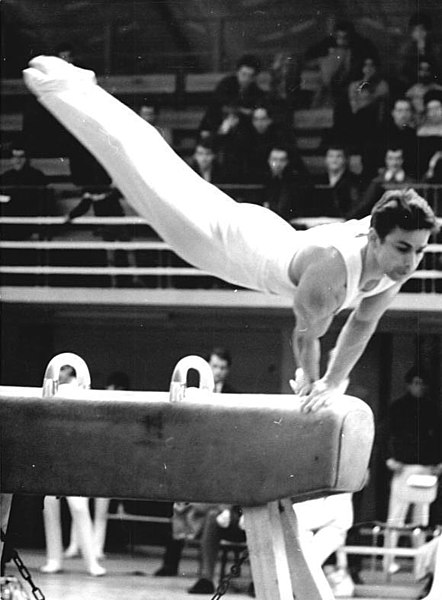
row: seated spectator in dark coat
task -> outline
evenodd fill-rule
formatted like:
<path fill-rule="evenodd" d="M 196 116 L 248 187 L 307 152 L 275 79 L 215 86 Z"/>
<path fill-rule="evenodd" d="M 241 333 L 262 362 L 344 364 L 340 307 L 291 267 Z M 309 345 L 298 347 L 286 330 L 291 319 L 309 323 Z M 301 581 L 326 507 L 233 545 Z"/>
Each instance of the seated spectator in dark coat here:
<path fill-rule="evenodd" d="M 213 143 L 209 140 L 203 140 L 198 140 L 193 154 L 189 162 L 190 167 L 207 181 L 216 184 L 223 183 L 223 180 L 221 167 L 217 159 Z"/>
<path fill-rule="evenodd" d="M 364 58 L 368 56 L 378 57 L 378 53 L 371 41 L 363 37 L 356 32 L 353 23 L 346 21 L 338 21 L 335 25 L 333 33 L 324 40 L 307 50 L 306 59 L 312 66 L 317 65 L 321 73 L 322 87 L 314 101 L 314 105 L 334 104 L 346 95 L 347 88 L 350 82 L 356 80 L 359 76 Z"/>
<path fill-rule="evenodd" d="M 34 217 L 47 215 L 51 214 L 51 202 L 52 196 L 48 188 L 48 180 L 46 174 L 32 166 L 24 148 L 19 144 L 15 144 L 11 151 L 11 168 L 0 175 L 1 200 L 0 204 L 2 216 Z M 12 235 L 17 236 L 17 239 L 25 239 L 31 235 L 33 231 L 32 226 L 21 226 L 8 234 L 8 238 Z"/>
<path fill-rule="evenodd" d="M 157 129 L 157 130 L 167 142 L 171 146 L 173 142 L 173 138 L 172 131 L 167 127 L 159 126 L 158 121 L 159 123 L 160 108 L 158 104 L 152 101 L 144 99 L 138 107 L 137 111 L 140 117 Z"/>
<path fill-rule="evenodd" d="M 434 154 L 442 148 L 442 91 L 433 90 L 426 93 L 424 97 L 425 113 L 424 119 L 417 131 L 419 155 L 419 175 L 422 176 L 427 171 L 430 159 Z"/>
<path fill-rule="evenodd" d="M 219 162 L 221 166 L 225 182 L 232 183 L 240 183 L 244 181 L 246 151 L 247 147 L 247 137 L 249 129 L 249 122 L 247 117 L 242 114 L 238 106 L 226 104 L 222 107 L 220 115 L 221 119 L 215 128 L 210 130 L 204 128 L 200 133 L 200 140 L 212 140 Z"/>
<path fill-rule="evenodd" d="M 349 217 L 359 219 L 369 215 L 374 205 L 382 196 L 387 186 L 393 186 L 397 189 L 403 186 L 407 186 L 413 182 L 413 178 L 408 175 L 404 170 L 403 165 L 403 152 L 402 148 L 390 145 L 385 155 L 385 168 L 380 171 L 379 175 L 372 180 L 364 194 L 360 203 Z"/>
<path fill-rule="evenodd" d="M 252 109 L 265 100 L 266 93 L 255 83 L 261 67 L 258 59 L 249 55 L 245 55 L 237 63 L 236 72 L 223 78 L 218 84 L 213 93 L 213 97 L 201 124 L 200 131 L 213 133 L 218 128 L 223 116 L 222 111 L 224 106 L 236 106 L 241 114 L 250 116 Z"/>
<path fill-rule="evenodd" d="M 442 76 L 442 49 L 440 43 L 437 42 L 432 34 L 432 20 L 429 15 L 421 13 L 416 13 L 410 18 L 409 25 L 409 38 L 399 47 L 398 54 L 398 78 L 403 92 L 410 88 L 416 81 L 416 66 L 421 58 L 426 58 L 433 66 L 435 75 L 440 79 Z"/>
<path fill-rule="evenodd" d="M 277 213 L 283 218 L 289 221 L 294 218 L 298 217 L 305 216 L 311 202 L 312 192 L 312 187 L 309 180 L 305 175 L 294 170 L 291 160 L 290 149 L 281 145 L 275 145 L 271 150 L 268 157 L 268 165 L 262 193 L 262 205 Z"/>
<path fill-rule="evenodd" d="M 326 173 L 318 179 L 318 186 L 315 191 L 315 199 L 309 216 L 321 216 L 334 217 L 346 219 L 358 203 L 359 197 L 359 186 L 360 184 L 358 176 L 349 170 L 347 152 L 344 146 L 336 143 L 328 147 L 325 156 L 325 161 Z"/>
<path fill-rule="evenodd" d="M 101 187 L 95 186 L 85 190 L 80 201 L 69 213 L 65 221 L 65 225 L 71 224 L 73 220 L 85 214 L 92 208 L 94 215 L 98 217 L 124 217 L 125 213 L 120 201 L 122 197 L 121 191 L 111 185 L 102 185 Z M 128 227 L 123 224 L 113 225 L 104 225 L 98 228 L 94 231 L 94 235 L 101 236 L 104 241 L 111 242 L 118 241 L 123 242 L 127 242 L 131 241 L 132 237 Z M 106 250 L 106 258 L 107 264 L 111 267 L 130 267 L 135 269 L 137 265 L 136 255 L 132 250 L 128 249 L 124 251 L 110 248 Z M 130 286 L 139 287 L 144 287 L 143 282 L 139 276 L 135 274 L 127 278 L 124 275 L 111 278 L 113 288 L 121 283 L 119 282 L 125 282 L 124 287 Z"/>
<path fill-rule="evenodd" d="M 419 60 L 417 72 L 417 81 L 406 91 L 405 96 L 410 99 L 416 116 L 417 124 L 420 124 L 424 117 L 425 113 L 424 97 L 427 92 L 433 90 L 437 90 L 442 91 L 442 86 L 437 81 L 432 65 L 426 57 L 424 57 Z"/>
<path fill-rule="evenodd" d="M 350 133 L 350 137 L 349 141 L 354 149 L 359 154 L 363 144 L 363 140 L 374 136 L 374 132 L 378 130 L 386 115 L 389 87 L 387 82 L 381 75 L 379 62 L 376 57 L 365 57 L 363 62 L 362 71 L 362 77 L 350 83 L 348 89 L 348 101 L 350 109 L 350 113 L 349 118 L 346 122 L 341 124 L 343 135 L 347 129 Z"/>
<path fill-rule="evenodd" d="M 389 147 L 400 147 L 403 151 L 403 167 L 406 173 L 413 177 L 417 175 L 418 168 L 417 159 L 417 143 L 416 130 L 414 126 L 414 114 L 410 99 L 404 97 L 400 97 L 395 100 L 390 114 L 380 128 L 377 129 L 375 138 L 370 140 L 364 145 L 362 154 L 363 174 L 363 179 L 368 182 L 377 175 L 379 169 L 383 166 L 386 152 Z"/>
<path fill-rule="evenodd" d="M 292 166 L 297 172 L 307 174 L 307 170 L 297 149 L 295 138 L 290 129 L 276 125 L 274 121 L 272 112 L 266 105 L 256 107 L 252 112 L 251 119 L 251 125 L 248 131 L 245 152 L 245 167 L 246 169 L 245 180 L 250 183 L 262 183 L 266 176 L 267 162 L 270 151 L 275 144 L 282 144 L 290 149 Z"/>

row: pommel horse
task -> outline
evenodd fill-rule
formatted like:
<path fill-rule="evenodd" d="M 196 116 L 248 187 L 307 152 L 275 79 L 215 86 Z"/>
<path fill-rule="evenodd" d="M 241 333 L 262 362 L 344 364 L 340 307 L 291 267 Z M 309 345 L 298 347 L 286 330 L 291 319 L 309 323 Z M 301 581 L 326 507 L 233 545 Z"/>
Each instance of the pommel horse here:
<path fill-rule="evenodd" d="M 75 367 L 86 388 L 90 379 L 85 362 L 71 353 L 54 357 L 48 366 L 43 387 L 43 399 L 40 388 L 0 387 L 1 459 L 1 490 L 5 493 L 143 499 L 157 501 L 182 501 L 237 504 L 242 506 L 256 596 L 260 600 L 315 600 L 333 600 L 333 595 L 320 566 L 300 543 L 292 503 L 336 493 L 358 491 L 364 485 L 374 434 L 373 416 L 369 407 L 356 397 L 344 396 L 332 406 L 313 413 L 301 413 L 299 399 L 295 395 L 243 394 L 214 394 L 213 375 L 207 362 L 196 356 L 185 357 L 175 366 L 169 392 L 121 392 L 80 389 L 71 397 L 54 397 L 60 367 L 67 362 Z M 186 387 L 188 369 L 199 371 L 200 388 Z"/>

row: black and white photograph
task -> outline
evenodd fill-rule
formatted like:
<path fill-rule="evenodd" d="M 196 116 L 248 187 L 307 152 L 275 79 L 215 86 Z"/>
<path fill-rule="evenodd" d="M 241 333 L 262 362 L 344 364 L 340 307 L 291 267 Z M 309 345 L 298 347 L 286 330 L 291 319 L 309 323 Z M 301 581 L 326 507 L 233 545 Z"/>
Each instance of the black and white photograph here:
<path fill-rule="evenodd" d="M 369 600 L 442 600 L 442 5 L 440 0 L 237 0 L 4 0 L 0 5 L 0 333 L 0 599 L 10 600 L 183 600 L 191 594 L 210 599 L 327 600 L 354 598 Z"/>

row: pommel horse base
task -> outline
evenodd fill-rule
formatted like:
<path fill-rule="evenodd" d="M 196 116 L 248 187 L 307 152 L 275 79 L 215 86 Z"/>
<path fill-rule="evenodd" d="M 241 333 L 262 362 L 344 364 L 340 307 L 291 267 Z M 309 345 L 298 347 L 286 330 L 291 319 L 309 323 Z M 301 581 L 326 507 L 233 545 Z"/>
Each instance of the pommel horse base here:
<path fill-rule="evenodd" d="M 76 355 L 64 354 L 54 358 L 48 366 L 42 393 L 40 388 L 0 387 L 1 456 L 2 460 L 1 491 L 10 493 L 143 499 L 158 501 L 186 501 L 235 504 L 242 505 L 256 597 L 262 600 L 319 600 L 333 600 L 333 595 L 320 566 L 299 543 L 296 517 L 292 503 L 336 493 L 357 491 L 363 487 L 374 435 L 373 415 L 369 407 L 358 399 L 345 396 L 334 406 L 315 413 L 301 413 L 299 399 L 295 395 L 213 394 L 213 375 L 208 364 L 199 357 L 187 357 L 178 363 L 173 374 L 170 392 L 118 392 L 87 389 L 90 380 L 87 368 Z M 78 378 L 84 383 L 68 397 L 56 395 L 59 368 L 74 360 Z M 200 388 L 186 388 L 186 375 L 191 367 L 200 373 Z"/>

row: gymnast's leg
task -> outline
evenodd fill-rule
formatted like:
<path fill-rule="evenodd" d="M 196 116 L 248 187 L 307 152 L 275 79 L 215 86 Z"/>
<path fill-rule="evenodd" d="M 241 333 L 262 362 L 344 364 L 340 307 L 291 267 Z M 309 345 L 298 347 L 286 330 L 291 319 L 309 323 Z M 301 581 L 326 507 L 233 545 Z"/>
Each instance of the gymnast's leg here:
<path fill-rule="evenodd" d="M 110 501 L 108 498 L 95 498 L 95 511 L 93 527 L 94 533 L 94 540 L 96 556 L 99 559 L 104 558 L 104 550 L 106 537 L 107 521 L 107 517 Z"/>
<path fill-rule="evenodd" d="M 63 554 L 61 521 L 60 506 L 60 500 L 52 496 L 46 496 L 44 500 L 44 508 L 43 513 L 46 548 L 46 555 L 47 559 L 46 564 L 42 566 L 40 570 L 45 573 L 56 573 L 62 569 L 62 558 Z"/>
<path fill-rule="evenodd" d="M 67 501 L 70 509 L 79 547 L 85 562 L 87 570 L 91 575 L 98 576 L 104 575 L 107 571 L 97 563 L 92 522 L 89 509 L 89 502 L 88 498 L 80 497 L 76 497 L 68 496 Z"/>
<path fill-rule="evenodd" d="M 170 147 L 156 130 L 132 111 L 96 85 L 93 73 L 73 66 L 55 57 L 39 57 L 32 60 L 24 75 L 27 85 L 38 97 L 40 102 L 88 148 L 101 162 L 133 208 L 149 222 L 163 239 L 185 260 L 197 267 L 225 280 L 244 287 L 291 295 L 294 290 L 288 278 L 288 267 L 293 254 L 293 238 L 297 237 L 290 225 L 273 213 L 259 206 L 239 204 L 197 175 Z M 269 258 L 278 264 L 269 265 Z"/>

